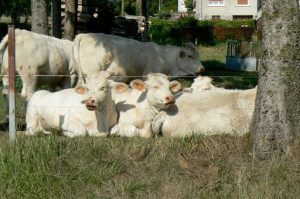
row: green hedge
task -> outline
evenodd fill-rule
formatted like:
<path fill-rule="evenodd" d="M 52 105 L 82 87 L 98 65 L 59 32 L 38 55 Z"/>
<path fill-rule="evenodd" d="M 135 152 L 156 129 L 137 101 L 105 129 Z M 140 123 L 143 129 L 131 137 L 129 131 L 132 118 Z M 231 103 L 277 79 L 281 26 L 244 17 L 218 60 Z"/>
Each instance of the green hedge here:
<path fill-rule="evenodd" d="M 194 18 L 190 17 L 187 17 L 174 21 L 158 19 L 151 19 L 150 33 L 152 40 L 158 43 L 163 44 L 172 44 L 179 45 L 183 42 L 187 42 L 188 41 L 193 42 L 198 41 L 198 43 L 212 44 L 212 45 L 234 39 L 234 40 L 249 41 L 252 39 L 252 36 L 256 28 L 254 20 L 237 20 L 231 21 L 227 20 L 209 21 L 207 20 L 199 21 Z"/>

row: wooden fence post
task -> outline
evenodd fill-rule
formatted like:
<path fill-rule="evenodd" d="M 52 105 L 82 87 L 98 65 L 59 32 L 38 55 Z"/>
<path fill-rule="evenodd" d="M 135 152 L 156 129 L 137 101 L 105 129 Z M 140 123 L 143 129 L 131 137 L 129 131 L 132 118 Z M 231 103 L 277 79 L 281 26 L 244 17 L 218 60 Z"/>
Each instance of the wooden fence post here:
<path fill-rule="evenodd" d="M 15 140 L 16 132 L 16 128 L 15 101 L 15 30 L 14 25 L 9 25 L 8 28 L 8 54 L 9 60 L 8 58 L 9 68 L 9 137 L 10 141 L 14 141 Z"/>

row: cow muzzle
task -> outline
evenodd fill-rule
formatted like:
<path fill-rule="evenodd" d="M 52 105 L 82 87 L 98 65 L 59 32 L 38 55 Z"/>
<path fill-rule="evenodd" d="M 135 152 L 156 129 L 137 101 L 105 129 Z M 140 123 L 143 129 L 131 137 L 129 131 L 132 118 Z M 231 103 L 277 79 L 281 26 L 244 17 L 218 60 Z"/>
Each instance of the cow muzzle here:
<path fill-rule="evenodd" d="M 196 73 L 197 77 L 198 76 L 202 74 L 204 74 L 205 70 L 206 70 L 204 66 L 201 66 L 199 72 Z"/>
<path fill-rule="evenodd" d="M 95 101 L 96 100 L 90 99 L 89 99 L 85 101 L 86 108 L 90 111 L 95 111 L 97 107 L 96 108 Z"/>
<path fill-rule="evenodd" d="M 168 107 L 169 107 L 175 104 L 175 97 L 171 95 L 170 95 L 165 98 L 166 100 L 165 106 L 166 105 Z"/>

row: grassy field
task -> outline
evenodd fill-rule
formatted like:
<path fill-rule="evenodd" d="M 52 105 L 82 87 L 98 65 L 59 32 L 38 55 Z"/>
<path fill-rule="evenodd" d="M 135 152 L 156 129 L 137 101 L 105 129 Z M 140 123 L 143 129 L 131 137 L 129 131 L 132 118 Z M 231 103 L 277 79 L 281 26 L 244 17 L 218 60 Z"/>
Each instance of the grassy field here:
<path fill-rule="evenodd" d="M 31 137 L 19 136 L 16 143 L 7 143 L 7 136 L 0 137 L 0 194 L 1 198 L 101 198 L 247 198 L 297 198 L 300 194 L 299 188 L 300 180 L 299 153 L 285 159 L 274 159 L 266 161 L 256 161 L 252 157 L 248 136 L 240 138 L 228 136 L 196 137 L 181 139 L 168 139 L 161 137 L 155 139 L 129 138 L 112 137 L 97 139 L 89 137 L 71 139 L 55 136 L 41 136 Z"/>
<path fill-rule="evenodd" d="M 266 161 L 260 161 L 254 160 L 251 148 L 251 136 L 238 137 L 225 135 L 206 137 L 202 136 L 178 139 L 170 139 L 162 137 L 147 139 L 137 137 L 133 138 L 108 137 L 104 138 L 85 137 L 70 139 L 56 134 L 48 136 L 41 135 L 29 137 L 18 135 L 15 143 L 9 143 L 7 133 L 1 133 L 0 138 L 0 198 L 77 198 L 188 198 L 298 198 L 300 194 L 299 186 L 300 182 L 300 153 L 290 155 L 284 159 L 273 159 Z M 251 73 L 224 70 L 226 50 L 226 45 L 222 44 L 214 47 L 200 46 L 202 64 L 206 67 L 206 75 L 213 76 L 215 85 L 227 88 L 253 88 L 257 83 L 257 74 Z M 24 110 L 18 94 L 17 99 L 17 113 L 18 130 L 24 130 Z M 0 129 L 5 132 L 5 122 L 3 101 L 1 97 L 0 104 L 2 108 Z M 185 86 L 190 86 L 191 80 L 182 80 Z"/>

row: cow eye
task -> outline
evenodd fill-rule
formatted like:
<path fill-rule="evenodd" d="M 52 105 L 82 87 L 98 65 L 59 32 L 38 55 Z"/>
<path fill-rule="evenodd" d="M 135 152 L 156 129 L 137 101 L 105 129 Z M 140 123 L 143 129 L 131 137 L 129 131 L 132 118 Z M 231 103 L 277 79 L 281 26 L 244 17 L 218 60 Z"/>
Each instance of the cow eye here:
<path fill-rule="evenodd" d="M 105 89 L 104 85 L 103 87 L 99 88 L 100 91 L 106 90 Z"/>
<path fill-rule="evenodd" d="M 160 86 L 156 85 L 152 87 L 155 89 L 159 89 L 159 87 Z"/>
<path fill-rule="evenodd" d="M 193 56 L 189 55 L 188 54 L 188 58 L 193 59 Z"/>

